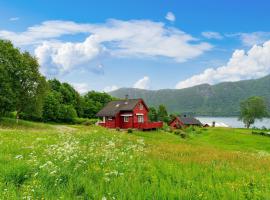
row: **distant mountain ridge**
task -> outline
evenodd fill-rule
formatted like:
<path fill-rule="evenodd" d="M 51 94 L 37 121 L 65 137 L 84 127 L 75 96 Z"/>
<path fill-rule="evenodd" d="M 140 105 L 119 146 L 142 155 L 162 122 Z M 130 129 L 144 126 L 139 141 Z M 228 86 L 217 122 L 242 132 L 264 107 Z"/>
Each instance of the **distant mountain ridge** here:
<path fill-rule="evenodd" d="M 262 78 L 256 79 L 233 82 L 225 82 L 214 85 L 205 84 L 183 89 L 171 89 L 151 90 L 147 90 L 132 88 L 121 88 L 110 93 L 113 97 L 124 98 L 126 94 L 131 98 L 143 98 L 149 106 L 156 106 L 163 104 L 166 106 L 169 112 L 182 113 L 194 113 L 195 115 L 214 116 L 234 116 L 239 114 L 239 103 L 243 100 L 251 96 L 261 96 L 265 98 L 268 106 L 270 109 L 270 75 L 269 75 Z"/>

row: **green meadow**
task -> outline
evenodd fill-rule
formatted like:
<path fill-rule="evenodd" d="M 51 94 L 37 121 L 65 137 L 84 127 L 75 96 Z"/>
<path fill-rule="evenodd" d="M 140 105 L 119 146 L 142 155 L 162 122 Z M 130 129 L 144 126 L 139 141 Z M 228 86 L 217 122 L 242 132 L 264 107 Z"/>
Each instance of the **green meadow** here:
<path fill-rule="evenodd" d="M 188 138 L 184 139 L 173 133 L 162 131 L 143 132 L 137 131 L 130 133 L 123 131 L 109 130 L 94 126 L 70 125 L 53 125 L 20 121 L 18 125 L 12 120 L 3 119 L 0 124 L 0 199 L 98 199 L 102 200 L 117 199 L 260 199 L 270 199 L 270 137 L 250 134 L 252 130 L 223 128 L 209 128 L 197 129 L 188 133 Z"/>

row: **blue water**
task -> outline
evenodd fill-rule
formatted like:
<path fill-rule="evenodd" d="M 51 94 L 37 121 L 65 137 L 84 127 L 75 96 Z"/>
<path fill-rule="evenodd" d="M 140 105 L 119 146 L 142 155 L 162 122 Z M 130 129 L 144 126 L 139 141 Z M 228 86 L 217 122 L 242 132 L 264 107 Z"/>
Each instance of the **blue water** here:
<path fill-rule="evenodd" d="M 197 117 L 203 124 L 207 123 L 211 125 L 214 120 L 217 123 L 224 123 L 229 126 L 235 128 L 244 128 L 244 125 L 242 121 L 238 121 L 238 118 L 236 117 Z M 253 127 L 262 128 L 263 126 L 270 129 L 270 118 L 264 118 L 262 121 L 258 120 L 255 121 L 255 124 L 251 125 L 251 127 Z"/>

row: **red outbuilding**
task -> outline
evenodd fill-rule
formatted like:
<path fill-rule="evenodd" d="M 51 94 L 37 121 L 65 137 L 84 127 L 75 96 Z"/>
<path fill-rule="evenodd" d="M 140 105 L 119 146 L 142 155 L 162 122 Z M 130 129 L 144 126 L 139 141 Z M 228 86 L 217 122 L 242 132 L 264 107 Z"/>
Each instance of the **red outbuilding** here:
<path fill-rule="evenodd" d="M 184 128 L 190 126 L 202 126 L 202 124 L 198 119 L 191 117 L 189 117 L 185 115 L 181 116 L 178 116 L 174 118 L 170 123 L 169 121 L 169 126 L 172 128 Z"/>
<path fill-rule="evenodd" d="M 98 117 L 102 117 L 103 121 L 98 124 L 100 125 L 107 128 L 116 128 L 125 129 L 132 128 L 146 130 L 161 128 L 162 128 L 163 124 L 162 122 L 150 122 L 148 119 L 148 113 L 149 109 L 145 103 L 142 99 L 127 99 L 123 100 L 117 100 L 109 102 L 105 107 L 98 112 L 96 116 Z"/>

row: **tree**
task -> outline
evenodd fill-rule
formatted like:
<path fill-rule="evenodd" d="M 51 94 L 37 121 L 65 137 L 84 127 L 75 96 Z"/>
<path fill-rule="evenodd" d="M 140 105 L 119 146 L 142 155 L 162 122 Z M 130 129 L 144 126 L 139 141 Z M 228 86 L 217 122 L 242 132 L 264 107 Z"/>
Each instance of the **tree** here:
<path fill-rule="evenodd" d="M 2 102 L 1 108 L 1 112 L 16 111 L 17 113 L 17 119 L 21 113 L 40 115 L 41 117 L 42 102 L 43 96 L 45 92 L 45 83 L 45 78 L 40 75 L 39 70 L 39 65 L 36 59 L 27 52 L 22 53 L 16 48 L 8 41 L 0 40 L 0 68 L 1 74 L 0 78 L 1 84 L 1 90 L 0 94 Z"/>
<path fill-rule="evenodd" d="M 251 124 L 253 124 L 254 123 L 256 119 L 261 119 L 264 117 L 268 116 L 266 103 L 262 97 L 254 96 L 255 97 L 251 97 L 240 103 L 240 113 L 239 120 L 243 121 L 246 127 L 249 128 Z"/>
<path fill-rule="evenodd" d="M 158 119 L 158 114 L 156 109 L 154 108 L 156 107 L 149 107 L 148 118 L 149 116 L 150 121 L 157 121 Z"/>
<path fill-rule="evenodd" d="M 158 120 L 165 122 L 168 122 L 169 120 L 168 113 L 166 108 L 165 105 L 161 104 L 163 105 L 159 105 L 158 110 Z"/>
<path fill-rule="evenodd" d="M 42 111 L 42 100 L 45 94 L 46 82 L 44 77 L 40 74 L 38 61 L 34 58 L 27 52 L 23 52 L 21 56 L 20 64 L 16 66 L 16 70 L 13 76 L 13 86 L 15 91 L 16 97 L 16 103 L 15 107 L 17 114 L 17 120 L 21 113 L 32 114 L 34 111 L 36 115 L 41 117 Z"/>
<path fill-rule="evenodd" d="M 14 107 L 14 96 L 12 91 L 11 82 L 8 77 L 8 74 L 1 62 L 0 63 L 0 117 L 7 113 L 8 112 L 12 111 L 12 110 Z"/>
<path fill-rule="evenodd" d="M 15 95 L 14 90 L 12 86 L 12 82 L 13 80 L 11 76 L 11 72 L 14 71 L 15 66 L 19 61 L 20 53 L 17 48 L 16 50 L 13 46 L 11 42 L 3 40 L 0 40 L 0 116 L 2 116 L 7 113 L 14 110 L 15 104 Z"/>
<path fill-rule="evenodd" d="M 44 100 L 43 111 L 43 120 L 46 122 L 50 121 L 53 122 L 57 122 L 59 119 L 60 113 L 59 115 L 60 109 L 60 98 L 61 100 L 60 94 L 54 91 L 50 91 L 47 95 Z"/>
<path fill-rule="evenodd" d="M 104 107 L 107 103 L 113 100 L 113 99 L 109 94 L 102 92 L 89 91 L 83 98 L 84 99 L 83 102 L 83 117 L 88 118 L 95 118 L 98 111 Z"/>

